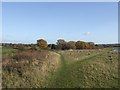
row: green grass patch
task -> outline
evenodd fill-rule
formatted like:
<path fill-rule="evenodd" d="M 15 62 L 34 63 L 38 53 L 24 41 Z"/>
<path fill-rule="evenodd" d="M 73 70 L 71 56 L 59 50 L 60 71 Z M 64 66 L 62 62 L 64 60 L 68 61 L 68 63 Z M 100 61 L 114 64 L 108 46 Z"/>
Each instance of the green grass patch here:
<path fill-rule="evenodd" d="M 0 48 L 1 53 L 0 51 L 0 53 L 3 54 L 9 54 L 14 53 L 18 50 L 16 49 L 5 47 L 4 47 Z"/>

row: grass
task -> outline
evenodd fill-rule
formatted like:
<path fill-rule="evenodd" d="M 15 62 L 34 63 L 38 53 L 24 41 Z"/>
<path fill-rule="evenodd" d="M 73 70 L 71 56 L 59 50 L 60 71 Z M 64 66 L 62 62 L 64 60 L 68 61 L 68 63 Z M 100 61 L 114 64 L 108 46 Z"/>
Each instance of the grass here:
<path fill-rule="evenodd" d="M 17 53 L 13 56 L 10 56 L 10 55 L 6 57 L 6 54 L 3 54 L 4 58 L 3 57 L 2 74 L 2 86 L 5 88 L 42 88 L 47 86 L 48 82 L 50 77 L 49 76 L 53 75 L 59 63 L 59 54 L 53 53 L 55 52 L 50 52 L 45 50 L 39 51 L 31 51 L 27 50 L 25 51 L 15 52 Z"/>
<path fill-rule="evenodd" d="M 118 62 L 118 55 L 115 53 L 109 52 L 112 50 L 110 49 L 105 49 L 101 51 L 100 52 L 96 50 L 93 52 L 91 52 L 91 55 L 85 56 L 87 52 L 79 52 L 73 51 L 72 55 L 68 55 L 69 51 L 62 52 L 58 52 L 61 53 L 61 69 L 59 69 L 57 73 L 53 76 L 55 80 L 54 81 L 51 86 L 51 87 L 58 88 L 118 88 Z M 75 57 L 78 57 L 77 53 L 78 54 L 82 57 L 79 57 L 77 61 Z M 111 59 L 108 57 L 111 56 L 112 58 L 112 61 L 110 61 Z M 74 58 L 71 57 L 75 56 L 74 57 Z M 97 52 L 99 53 L 96 53 Z"/>
<path fill-rule="evenodd" d="M 98 55 L 96 56 L 85 59 L 83 60 L 85 61 L 79 62 L 78 62 L 74 64 L 71 66 L 69 67 L 73 68 L 69 70 L 70 74 L 69 74 L 70 76 L 66 78 L 68 79 L 70 78 L 69 82 L 70 80 L 72 84 L 72 85 L 67 86 L 70 87 L 72 86 L 73 87 L 91 88 L 104 88 L 117 87 L 118 83 L 116 78 L 115 80 L 111 74 L 113 73 L 114 74 L 115 74 L 114 70 L 109 71 L 112 73 L 107 73 L 108 72 L 108 68 L 109 68 L 111 67 L 106 64 L 105 68 L 104 66 L 103 68 L 103 63 L 99 61 L 98 62 L 94 61 L 96 60 L 100 57 Z M 117 79 L 117 74 L 115 76 Z"/>
<path fill-rule="evenodd" d="M 0 49 L 0 53 L 5 54 L 11 54 L 16 52 L 18 50 L 16 49 L 11 48 L 3 47 L 1 48 Z"/>
<path fill-rule="evenodd" d="M 2 47 L 0 45 L 0 55 L 2 52 Z"/>
<path fill-rule="evenodd" d="M 77 88 L 82 87 L 78 85 L 81 83 L 82 84 L 83 81 L 82 80 L 83 78 L 80 76 L 84 75 L 80 72 L 74 72 L 79 68 L 74 66 L 79 65 L 78 62 L 77 62 L 70 64 L 66 63 L 66 61 L 63 55 L 61 55 L 61 64 L 62 64 L 60 69 L 58 71 L 55 76 L 56 78 L 54 82 L 55 83 L 51 83 L 54 84 L 50 87 L 54 87 L 57 88 L 55 87 L 60 88 L 68 88 L 79 87 Z M 96 56 L 91 56 L 85 59 L 82 60 L 90 60 L 90 58 L 94 59 L 92 58 Z M 81 80 L 82 82 L 77 82 L 79 81 L 78 78 L 82 79 Z M 80 77 L 75 77 L 75 76 L 79 76 Z M 81 63 L 81 60 L 80 61 Z"/>
<path fill-rule="evenodd" d="M 10 88 L 10 87 L 33 88 L 49 87 L 50 88 L 117 88 L 118 86 L 118 53 L 114 53 L 112 52 L 113 48 L 110 48 L 98 50 L 81 50 L 67 51 L 69 50 L 63 51 L 55 51 L 57 52 L 49 51 L 45 51 L 40 52 L 36 51 L 29 52 L 23 51 L 17 52 L 12 49 L 4 48 L 4 51 L 6 54 L 15 53 L 15 56 L 10 58 L 9 56 L 6 60 L 10 60 L 11 62 L 7 64 L 4 64 L 3 73 L 3 86 L 6 87 Z M 28 59 L 30 59 L 29 61 L 31 62 L 27 63 Z M 9 69 L 13 71 L 9 72 Z M 14 61 L 17 60 L 17 63 Z"/>

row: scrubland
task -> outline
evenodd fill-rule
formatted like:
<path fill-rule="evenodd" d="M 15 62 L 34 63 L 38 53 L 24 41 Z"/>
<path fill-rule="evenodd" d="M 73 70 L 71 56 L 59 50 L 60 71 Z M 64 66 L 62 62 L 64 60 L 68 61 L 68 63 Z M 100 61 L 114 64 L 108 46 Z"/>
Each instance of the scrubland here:
<path fill-rule="evenodd" d="M 53 50 L 55 51 L 47 50 L 25 50 L 21 51 L 13 49 L 7 48 L 3 48 L 2 59 L 2 84 L 3 88 L 53 88 L 118 88 L 118 61 L 118 57 L 119 53 L 113 52 L 114 48 L 96 49 L 76 50 Z"/>

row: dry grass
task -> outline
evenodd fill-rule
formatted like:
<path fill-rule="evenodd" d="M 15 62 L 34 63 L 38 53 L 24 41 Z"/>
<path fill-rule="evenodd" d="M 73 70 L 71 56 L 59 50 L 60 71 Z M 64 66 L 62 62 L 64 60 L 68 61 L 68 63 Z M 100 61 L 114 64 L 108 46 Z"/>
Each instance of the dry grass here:
<path fill-rule="evenodd" d="M 90 50 L 75 51 L 69 52 L 71 51 L 62 51 L 58 52 L 61 53 L 63 57 L 63 65 L 62 69 L 61 74 L 59 73 L 56 80 L 55 81 L 56 84 L 51 85 L 51 86 L 61 88 L 59 87 L 66 88 L 100 88 L 118 88 L 118 53 L 114 53 L 113 54 L 112 49 L 103 49 L 101 50 L 96 50 L 88 51 Z M 75 59 L 78 58 L 78 60 Z"/>
<path fill-rule="evenodd" d="M 68 51 L 70 50 L 62 51 L 56 51 L 57 53 L 49 51 L 43 50 L 39 51 L 29 50 L 17 52 L 15 55 L 10 55 L 12 56 L 5 54 L 3 56 L 3 84 L 2 82 L 3 87 L 11 88 L 15 87 L 20 88 L 30 88 L 51 87 L 58 87 L 75 88 L 73 87 L 82 88 L 111 88 L 115 87 L 114 88 L 118 87 L 118 53 L 114 53 L 113 54 L 112 49 L 104 49 L 98 50 L 100 49 L 96 49 L 92 50 L 78 50 Z"/>
<path fill-rule="evenodd" d="M 114 53 L 110 53 L 104 52 L 105 53 L 101 55 L 96 57 L 97 58 L 92 61 L 90 61 L 85 65 L 83 66 L 84 70 L 83 72 L 85 77 L 87 77 L 87 79 L 85 79 L 85 87 L 102 87 L 106 88 L 111 87 L 118 87 L 118 54 Z M 92 81 L 94 84 L 93 86 L 91 83 Z M 90 85 L 87 85 L 88 83 Z M 87 84 L 86 83 L 87 81 Z"/>
<path fill-rule="evenodd" d="M 45 51 L 47 50 L 35 51 L 27 50 L 25 51 L 17 52 L 16 55 L 12 56 L 3 55 L 3 84 L 2 82 L 3 87 L 12 88 L 16 88 L 14 87 L 21 88 L 39 87 L 43 87 L 47 86 L 48 81 L 49 83 L 50 77 L 53 73 L 54 75 L 54 73 L 59 65 L 59 61 L 60 57 L 59 54 L 53 53 L 55 52 Z"/>
<path fill-rule="evenodd" d="M 89 56 L 98 54 L 102 52 L 104 50 L 99 51 L 98 49 L 93 49 L 89 50 L 78 50 L 68 51 L 70 50 L 62 51 L 58 52 L 63 55 L 66 61 L 67 60 L 66 64 L 67 63 L 68 64 L 75 63 L 75 62 L 83 60 L 85 58 L 89 57 Z"/>

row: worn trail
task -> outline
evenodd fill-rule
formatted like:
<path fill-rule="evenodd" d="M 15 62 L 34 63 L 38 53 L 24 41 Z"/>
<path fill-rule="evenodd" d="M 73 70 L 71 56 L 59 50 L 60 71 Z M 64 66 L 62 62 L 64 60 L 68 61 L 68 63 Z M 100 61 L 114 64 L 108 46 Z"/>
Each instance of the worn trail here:
<path fill-rule="evenodd" d="M 79 64 L 80 66 L 80 63 L 85 62 L 89 60 L 91 60 L 97 56 L 99 54 L 88 56 L 90 57 L 84 58 L 84 59 L 74 63 L 68 65 L 67 62 L 69 60 L 65 60 L 64 56 L 61 54 L 60 53 L 61 57 L 61 66 L 58 70 L 54 76 L 55 81 L 54 79 L 53 83 L 51 83 L 51 87 L 61 88 L 62 86 L 62 88 L 67 87 L 69 87 L 80 86 L 78 85 L 80 80 L 77 79 L 79 78 L 80 79 L 81 77 L 81 81 L 83 76 L 82 72 L 80 72 L 77 71 L 79 69 L 77 68 L 76 67 L 76 73 L 72 74 L 74 73 L 72 73 L 75 69 L 73 71 L 73 67 Z M 79 75 L 81 73 L 80 77 Z"/>

